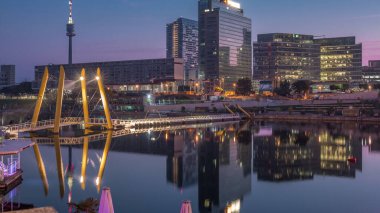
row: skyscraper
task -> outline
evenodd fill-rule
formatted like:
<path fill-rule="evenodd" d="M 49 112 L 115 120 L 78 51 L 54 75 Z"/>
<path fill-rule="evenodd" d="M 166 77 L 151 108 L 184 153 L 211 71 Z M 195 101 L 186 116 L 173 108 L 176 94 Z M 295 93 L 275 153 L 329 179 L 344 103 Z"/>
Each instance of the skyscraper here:
<path fill-rule="evenodd" d="M 356 44 L 355 37 L 341 37 L 337 38 L 330 38 L 316 39 L 315 42 L 321 45 L 321 81 L 331 81 L 358 82 L 362 80 L 361 70 L 362 66 L 362 44 Z"/>
<path fill-rule="evenodd" d="M 252 58 L 251 35 L 251 19 L 244 16 L 243 10 L 239 3 L 229 0 L 199 0 L 198 4 L 199 26 L 199 46 L 200 68 L 199 77 L 212 83 L 216 86 L 220 86 L 225 90 L 229 90 L 233 89 L 233 85 L 240 79 L 245 77 L 252 78 Z"/>
<path fill-rule="evenodd" d="M 268 80 L 276 82 L 287 80 L 290 81 L 301 80 L 311 80 L 320 81 L 320 47 L 318 44 L 314 44 L 314 37 L 310 35 L 290 34 L 284 33 L 273 33 L 269 34 L 259 34 L 257 41 L 253 45 L 254 58 L 253 62 L 254 74 L 254 80 Z"/>
<path fill-rule="evenodd" d="M 194 80 L 198 80 L 198 68 L 199 70 L 198 61 L 198 22 L 188 19 L 180 18 L 175 21 L 167 25 L 167 58 L 183 58 L 184 62 L 184 81 Z"/>

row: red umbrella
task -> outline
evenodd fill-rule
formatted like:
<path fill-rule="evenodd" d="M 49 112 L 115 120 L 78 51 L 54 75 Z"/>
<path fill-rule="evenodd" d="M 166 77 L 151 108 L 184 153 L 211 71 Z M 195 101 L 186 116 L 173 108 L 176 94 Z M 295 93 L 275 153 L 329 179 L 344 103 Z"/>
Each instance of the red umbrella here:
<path fill-rule="evenodd" d="M 180 213 L 192 213 L 191 202 L 189 201 L 184 201 L 182 204 L 181 210 Z"/>
<path fill-rule="evenodd" d="M 100 200 L 99 213 L 114 213 L 114 211 L 112 199 L 110 188 L 106 187 L 104 189 L 103 187 L 101 198 Z"/>

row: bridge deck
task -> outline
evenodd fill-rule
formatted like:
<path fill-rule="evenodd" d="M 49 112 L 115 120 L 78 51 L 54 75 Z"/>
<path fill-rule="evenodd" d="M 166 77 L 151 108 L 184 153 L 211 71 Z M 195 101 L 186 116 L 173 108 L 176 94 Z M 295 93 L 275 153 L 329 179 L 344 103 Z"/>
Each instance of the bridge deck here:
<path fill-rule="evenodd" d="M 219 115 L 204 115 L 196 116 L 174 117 L 157 118 L 139 119 L 133 120 L 113 119 L 112 122 L 114 127 L 122 127 L 125 129 L 132 129 L 136 127 L 144 126 L 145 127 L 161 125 L 187 124 L 192 123 L 200 123 L 221 121 L 234 120 L 240 120 L 240 115 L 224 114 Z M 5 132 L 11 134 L 16 134 L 26 132 L 36 131 L 41 130 L 50 129 L 54 127 L 54 119 L 49 120 L 40 121 L 33 126 L 30 122 L 19 124 L 14 125 L 2 126 L 1 129 Z M 61 119 L 60 127 L 75 125 L 79 125 L 84 123 L 84 119 L 80 117 L 66 117 Z M 91 118 L 89 124 L 92 125 L 101 126 L 106 125 L 107 122 L 106 119 L 98 118 Z"/>

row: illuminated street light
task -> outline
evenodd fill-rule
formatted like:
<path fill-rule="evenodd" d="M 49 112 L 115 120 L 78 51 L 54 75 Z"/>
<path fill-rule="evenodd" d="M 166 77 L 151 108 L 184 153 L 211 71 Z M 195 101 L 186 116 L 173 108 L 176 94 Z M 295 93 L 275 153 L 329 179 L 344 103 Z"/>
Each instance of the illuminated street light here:
<path fill-rule="evenodd" d="M 98 76 L 96 76 L 96 80 L 100 80 L 100 77 Z"/>
<path fill-rule="evenodd" d="M 80 81 L 83 81 L 84 79 L 84 77 L 82 75 L 80 78 Z"/>

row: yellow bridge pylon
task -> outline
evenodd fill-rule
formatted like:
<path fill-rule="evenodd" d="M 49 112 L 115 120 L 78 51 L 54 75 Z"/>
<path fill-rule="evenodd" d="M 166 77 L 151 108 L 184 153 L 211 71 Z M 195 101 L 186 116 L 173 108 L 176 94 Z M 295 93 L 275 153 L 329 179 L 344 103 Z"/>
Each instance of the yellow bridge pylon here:
<path fill-rule="evenodd" d="M 63 66 L 60 66 L 57 92 L 56 107 L 54 122 L 53 134 L 59 134 L 60 130 L 60 123 L 62 111 L 62 106 L 64 90 L 65 72 Z M 49 71 L 46 66 L 45 69 L 40 88 L 36 105 L 34 111 L 33 117 L 31 122 L 32 130 L 37 126 L 39 116 L 42 104 L 45 94 L 49 77 Z M 112 131 L 113 127 L 109 107 L 105 91 L 101 74 L 100 68 L 97 68 L 96 79 L 99 89 L 104 110 L 106 118 L 107 123 L 106 128 Z M 86 74 L 85 69 L 82 69 L 80 78 L 81 84 L 82 97 L 83 109 L 84 121 L 84 125 L 86 129 L 90 126 L 90 121 L 87 96 L 86 78 Z"/>

